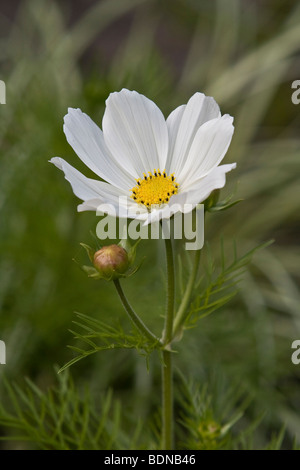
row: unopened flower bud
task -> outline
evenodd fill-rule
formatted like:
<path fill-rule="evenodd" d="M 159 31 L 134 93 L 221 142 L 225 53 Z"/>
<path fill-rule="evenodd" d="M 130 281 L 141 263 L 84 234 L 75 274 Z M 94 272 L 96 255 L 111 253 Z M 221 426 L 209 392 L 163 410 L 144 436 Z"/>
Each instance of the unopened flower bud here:
<path fill-rule="evenodd" d="M 95 267 L 104 278 L 109 279 L 117 279 L 120 274 L 124 274 L 127 270 L 129 266 L 129 260 L 128 255 L 125 249 L 120 246 L 115 244 L 111 245 L 102 247 L 99 251 L 95 252 L 94 256 L 93 263 Z"/>

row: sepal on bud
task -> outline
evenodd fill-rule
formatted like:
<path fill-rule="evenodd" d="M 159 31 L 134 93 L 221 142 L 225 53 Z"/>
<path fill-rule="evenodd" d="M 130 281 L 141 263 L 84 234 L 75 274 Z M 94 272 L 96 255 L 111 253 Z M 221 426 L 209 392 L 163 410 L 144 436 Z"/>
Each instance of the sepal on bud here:
<path fill-rule="evenodd" d="M 236 204 L 242 201 L 244 199 L 240 199 L 233 201 L 232 202 L 233 194 L 230 195 L 222 201 L 218 202 L 220 193 L 219 189 L 216 190 L 214 190 L 204 203 L 204 205 L 205 211 L 210 212 L 214 212 L 223 211 L 230 208 Z"/>
<path fill-rule="evenodd" d="M 210 211 L 210 209 L 216 205 L 218 201 L 220 193 L 220 189 L 217 189 L 213 191 L 212 192 L 208 198 L 204 201 L 204 207 L 205 211 Z"/>

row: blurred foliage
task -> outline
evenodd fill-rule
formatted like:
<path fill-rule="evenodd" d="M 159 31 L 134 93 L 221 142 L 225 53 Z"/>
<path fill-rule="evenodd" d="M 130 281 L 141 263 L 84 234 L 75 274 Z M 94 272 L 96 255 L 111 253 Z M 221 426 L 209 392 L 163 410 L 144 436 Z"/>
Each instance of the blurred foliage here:
<path fill-rule="evenodd" d="M 45 393 L 38 388 L 28 378 L 25 390 L 15 385 L 6 384 L 6 390 L 14 409 L 12 414 L 5 409 L 1 409 L 1 424 L 17 431 L 18 435 L 12 434 L 9 438 L 13 440 L 26 441 L 31 446 L 47 450 L 79 450 L 88 449 L 92 450 L 103 449 L 135 449 L 137 440 L 141 429 L 140 423 L 136 427 L 136 434 L 129 436 L 121 428 L 121 410 L 120 403 L 112 400 L 112 394 L 109 390 L 96 407 L 87 390 L 79 394 L 68 374 L 59 375 L 59 382 L 58 387 Z"/>
<path fill-rule="evenodd" d="M 300 368 L 291 362 L 291 342 L 300 336 L 299 300 L 299 108 L 291 103 L 291 82 L 300 78 L 299 52 L 300 6 L 296 1 L 192 0 L 105 0 L 97 2 L 55 2 L 48 0 L 24 0 L 20 2 L 2 2 L 0 17 L 0 77 L 7 85 L 6 105 L 0 105 L 0 251 L 0 337 L 7 345 L 7 365 L 0 367 L 1 423 L 3 436 L 13 423 L 19 423 L 17 437 L 31 440 L 30 447 L 43 447 L 43 433 L 37 436 L 36 425 L 46 433 L 53 428 L 53 403 L 49 386 L 65 391 L 56 392 L 55 404 L 66 408 L 70 425 L 66 434 L 79 441 L 62 440 L 59 425 L 54 429 L 53 446 L 69 448 L 131 448 L 118 426 L 118 399 L 125 411 L 122 428 L 136 432 L 136 424 L 129 418 L 132 412 L 141 421 L 150 420 L 160 405 L 159 355 L 151 355 L 147 373 L 144 360 L 133 351 L 112 350 L 92 355 L 70 369 L 76 385 L 67 386 L 67 378 L 57 379 L 53 364 L 63 365 L 74 356 L 65 346 L 70 343 L 70 329 L 77 310 L 104 323 L 107 319 L 127 325 L 122 308 L 117 303 L 112 284 L 90 281 L 71 260 L 83 256 L 79 243 L 91 241 L 90 230 L 95 231 L 97 220 L 92 213 L 76 214 L 77 201 L 61 174 L 47 162 L 53 155 L 61 156 L 92 177 L 67 144 L 62 128 L 62 119 L 68 107 L 80 107 L 100 125 L 106 98 L 110 92 L 126 87 L 143 93 L 156 102 L 166 116 L 175 107 L 185 102 L 197 90 L 215 97 L 223 112 L 235 116 L 235 135 L 225 161 L 238 163 L 237 169 L 229 175 L 223 198 L 231 193 L 237 181 L 236 196 L 244 201 L 227 211 L 208 214 L 205 234 L 217 266 L 223 266 L 219 248 L 222 235 L 226 254 L 235 238 L 241 256 L 261 242 L 275 238 L 275 244 L 255 255 L 233 300 L 189 331 L 178 346 L 177 365 L 193 383 L 206 384 L 206 388 L 196 393 L 200 398 L 184 407 L 177 397 L 178 445 L 212 448 L 216 446 L 251 448 L 292 448 L 300 439 L 299 396 Z M 136 309 L 157 333 L 161 330 L 164 300 L 164 267 L 161 263 L 163 246 L 157 241 L 142 241 L 137 256 L 146 257 L 138 276 L 124 281 L 124 287 Z M 93 445 L 83 430 L 74 437 L 80 415 L 92 412 L 107 421 Z M 92 397 L 103 396 L 103 414 L 86 400 L 86 408 L 70 409 L 74 396 L 84 401 L 84 387 L 89 388 Z M 156 448 L 155 427 L 153 432 L 136 446 Z M 6 381 L 19 380 L 18 392 L 6 389 L 2 378 L 5 370 Z M 218 414 L 221 399 L 228 396 L 230 412 Z M 243 414 L 223 437 L 220 431 L 238 415 L 242 408 Z M 187 424 L 191 432 L 190 441 L 183 443 L 181 427 Z M 118 444 L 106 435 L 107 425 L 117 430 Z M 31 378 L 28 394 L 22 389 L 24 375 Z M 246 407 L 236 391 L 241 388 L 249 399 Z M 114 407 L 108 400 L 106 391 L 114 389 Z M 43 409 L 42 419 L 27 396 Z M 11 412 L 11 397 L 13 401 L 20 409 Z M 89 432 L 98 426 L 93 417 Z M 23 441 L 18 447 L 28 448 Z"/>

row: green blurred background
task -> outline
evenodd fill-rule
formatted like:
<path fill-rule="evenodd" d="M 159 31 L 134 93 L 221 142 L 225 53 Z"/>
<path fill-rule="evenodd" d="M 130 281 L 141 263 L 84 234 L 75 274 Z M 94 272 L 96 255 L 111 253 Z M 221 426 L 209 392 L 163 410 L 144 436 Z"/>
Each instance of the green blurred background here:
<path fill-rule="evenodd" d="M 60 172 L 47 162 L 52 156 L 61 156 L 86 174 L 92 176 L 80 161 L 66 141 L 61 124 L 68 107 L 79 107 L 101 125 L 107 95 L 124 87 L 137 90 L 156 102 L 166 116 L 198 90 L 215 97 L 223 112 L 235 116 L 235 136 L 224 162 L 237 162 L 237 169 L 229 174 L 223 197 L 233 191 L 243 202 L 221 214 L 208 214 L 205 235 L 215 259 L 219 257 L 221 235 L 230 259 L 233 239 L 237 240 L 238 252 L 243 253 L 263 241 L 275 238 L 275 243 L 255 256 L 241 283 L 238 295 L 226 307 L 203 320 L 196 329 L 187 332 L 179 348 L 177 366 L 197 383 L 207 383 L 212 397 L 212 410 L 224 397 L 224 390 L 241 389 L 250 397 L 248 407 L 235 432 L 264 415 L 254 434 L 254 447 L 263 447 L 274 434 L 285 427 L 284 448 L 291 448 L 295 437 L 300 441 L 300 367 L 291 363 L 291 341 L 300 339 L 299 234 L 300 107 L 291 102 L 291 83 L 300 77 L 300 6 L 298 1 L 260 0 L 164 0 L 132 0 L 74 1 L 24 0 L 0 2 L 0 79 L 6 82 L 6 105 L 0 105 L 0 339 L 6 342 L 8 364 L 0 366 L 1 405 L 6 406 L 7 395 L 2 382 L 3 375 L 21 384 L 26 375 L 44 390 L 56 381 L 55 364 L 62 366 L 74 354 L 65 346 L 74 342 L 70 333 L 76 310 L 103 320 L 127 322 L 111 285 L 89 280 L 71 259 L 85 260 L 79 242 L 89 243 L 98 220 L 94 213 L 76 213 L 78 201 Z M 148 374 L 144 359 L 132 351 L 107 351 L 80 362 L 71 369 L 77 390 L 88 385 L 96 396 L 111 388 L 127 411 L 146 419 L 160 404 L 159 357 L 151 356 Z M 164 284 L 162 249 L 159 242 L 141 242 L 138 257 L 146 257 L 138 276 L 124 281 L 124 288 L 131 302 L 158 334 L 163 324 Z"/>

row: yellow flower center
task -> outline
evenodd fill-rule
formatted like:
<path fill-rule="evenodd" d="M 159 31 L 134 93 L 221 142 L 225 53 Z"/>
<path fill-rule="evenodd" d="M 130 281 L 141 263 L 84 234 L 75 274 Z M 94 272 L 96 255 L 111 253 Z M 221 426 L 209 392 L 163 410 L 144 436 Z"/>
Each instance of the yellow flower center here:
<path fill-rule="evenodd" d="M 152 205 L 160 205 L 168 202 L 172 196 L 178 192 L 179 185 L 177 184 L 173 173 L 169 177 L 165 171 L 161 172 L 154 169 L 153 173 L 149 171 L 147 176 L 144 172 L 143 177 L 136 179 L 137 185 L 131 189 L 132 193 L 131 198 L 135 200 L 138 203 L 143 204 L 150 209 Z"/>

